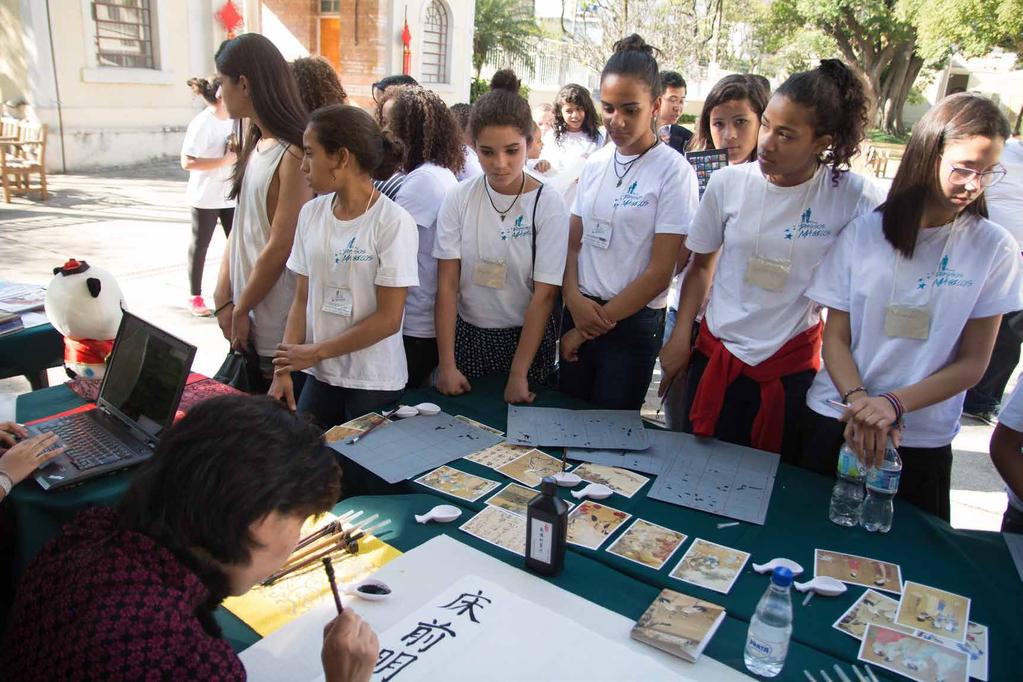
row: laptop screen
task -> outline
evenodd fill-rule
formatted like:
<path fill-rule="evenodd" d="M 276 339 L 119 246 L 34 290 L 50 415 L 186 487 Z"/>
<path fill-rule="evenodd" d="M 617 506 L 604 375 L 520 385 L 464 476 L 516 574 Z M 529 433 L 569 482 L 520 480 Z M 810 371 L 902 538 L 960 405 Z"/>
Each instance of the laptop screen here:
<path fill-rule="evenodd" d="M 190 371 L 195 348 L 168 334 L 135 316 L 125 312 L 99 395 L 98 402 L 116 415 L 135 423 L 137 427 L 150 436 L 157 437 L 172 424 L 182 391 Z"/>

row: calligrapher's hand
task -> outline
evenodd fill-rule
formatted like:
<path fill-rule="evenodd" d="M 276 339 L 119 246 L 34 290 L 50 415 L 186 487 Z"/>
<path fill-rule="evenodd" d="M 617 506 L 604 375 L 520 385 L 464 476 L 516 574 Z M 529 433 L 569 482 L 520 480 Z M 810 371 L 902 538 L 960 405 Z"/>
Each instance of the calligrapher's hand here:
<path fill-rule="evenodd" d="M 346 608 L 343 612 L 325 626 L 321 658 L 327 682 L 369 682 L 379 654 L 379 641 L 372 629 L 363 619 L 350 608 Z"/>

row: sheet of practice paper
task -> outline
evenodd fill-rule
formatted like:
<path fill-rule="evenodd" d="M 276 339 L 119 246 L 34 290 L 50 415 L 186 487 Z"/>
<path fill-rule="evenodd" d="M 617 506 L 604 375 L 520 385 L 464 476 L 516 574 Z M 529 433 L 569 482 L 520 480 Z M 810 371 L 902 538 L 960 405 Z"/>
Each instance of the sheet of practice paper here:
<path fill-rule="evenodd" d="M 638 411 L 618 410 L 576 410 L 557 408 L 520 407 L 509 405 L 508 410 L 507 442 L 513 444 L 540 447 L 572 447 L 629 450 L 646 450 L 649 446 L 646 430 Z"/>

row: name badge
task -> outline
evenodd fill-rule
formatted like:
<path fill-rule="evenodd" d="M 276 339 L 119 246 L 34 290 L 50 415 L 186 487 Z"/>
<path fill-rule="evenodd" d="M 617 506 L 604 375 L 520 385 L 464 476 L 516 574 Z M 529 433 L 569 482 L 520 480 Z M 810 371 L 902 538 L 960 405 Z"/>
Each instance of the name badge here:
<path fill-rule="evenodd" d="M 745 282 L 769 291 L 779 291 L 783 290 L 791 270 L 791 262 L 767 259 L 759 256 L 754 256 L 749 260 L 745 276 Z"/>
<path fill-rule="evenodd" d="M 495 289 L 503 289 L 506 283 L 507 267 L 506 263 L 493 263 L 484 261 L 480 261 L 475 264 L 473 271 L 473 283 L 480 286 Z"/>
<path fill-rule="evenodd" d="M 929 336 L 930 312 L 926 306 L 906 306 L 890 304 L 886 309 L 884 324 L 884 333 L 890 337 L 927 340 Z"/>
<path fill-rule="evenodd" d="M 354 302 L 351 290 L 346 288 L 334 287 L 325 287 L 324 292 L 324 300 L 321 310 L 324 312 L 345 317 L 349 317 L 352 315 Z"/>
<path fill-rule="evenodd" d="M 584 233 L 582 238 L 582 242 L 591 246 L 606 250 L 609 246 L 612 235 L 613 229 L 611 222 L 596 221 L 584 227 Z"/>

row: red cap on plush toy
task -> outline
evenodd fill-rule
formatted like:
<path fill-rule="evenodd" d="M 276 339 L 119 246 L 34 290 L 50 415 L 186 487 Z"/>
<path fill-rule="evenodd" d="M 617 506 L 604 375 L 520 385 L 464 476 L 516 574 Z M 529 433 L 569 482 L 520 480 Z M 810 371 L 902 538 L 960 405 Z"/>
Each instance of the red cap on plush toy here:
<path fill-rule="evenodd" d="M 61 266 L 53 269 L 54 277 L 47 288 L 45 306 L 46 313 L 53 326 L 65 336 L 65 367 L 69 375 L 90 378 L 101 378 L 104 372 L 106 359 L 111 353 L 124 306 L 122 293 L 112 274 L 100 268 L 91 266 L 86 262 L 70 258 Z"/>

